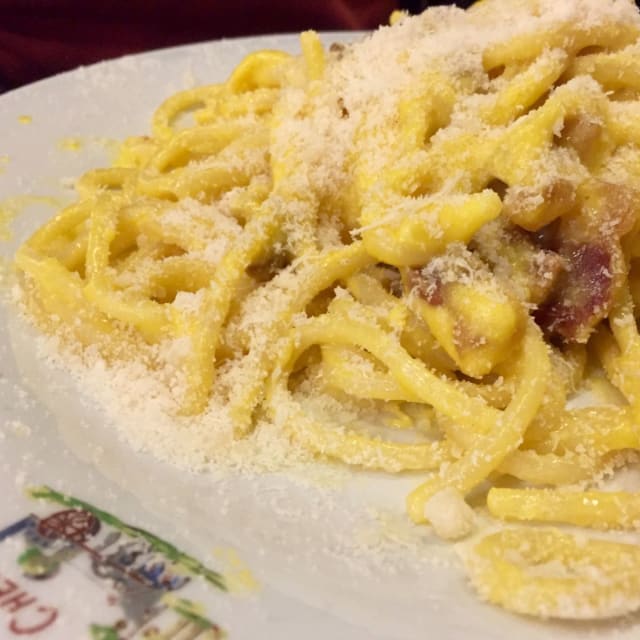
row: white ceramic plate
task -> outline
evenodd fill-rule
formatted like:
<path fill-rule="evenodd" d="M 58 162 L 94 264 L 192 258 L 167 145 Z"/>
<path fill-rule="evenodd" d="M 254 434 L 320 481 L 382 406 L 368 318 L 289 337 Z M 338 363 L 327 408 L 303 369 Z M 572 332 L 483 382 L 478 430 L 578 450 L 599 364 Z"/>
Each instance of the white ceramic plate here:
<path fill-rule="evenodd" d="M 249 638 L 366 640 L 424 638 L 461 640 L 581 638 L 590 631 L 607 638 L 637 638 L 637 618 L 614 625 L 557 624 L 521 619 L 477 601 L 459 569 L 454 551 L 406 523 L 403 507 L 406 490 L 416 478 L 383 479 L 373 474 L 344 474 L 330 486 L 285 476 L 191 475 L 134 452 L 105 426 L 100 411 L 58 371 L 49 370 L 37 357 L 33 334 L 20 323 L 9 305 L 0 306 L 0 597 L 0 638 L 30 632 L 24 637 L 117 639 L 148 637 L 153 629 L 173 638 Z M 50 197 L 62 202 L 70 199 L 69 179 L 108 162 L 109 140 L 146 132 L 152 110 L 169 94 L 195 84 L 223 80 L 245 54 L 259 48 L 298 49 L 294 35 L 215 42 L 154 52 L 84 68 L 0 96 L 0 210 L 21 210 L 12 224 L 12 238 L 0 244 L 1 255 L 10 257 L 18 243 L 55 209 Z M 26 489 L 44 485 L 51 489 L 29 498 Z M 70 495 L 84 503 L 64 500 L 60 494 Z M 328 42 L 346 37 L 327 33 Z"/>

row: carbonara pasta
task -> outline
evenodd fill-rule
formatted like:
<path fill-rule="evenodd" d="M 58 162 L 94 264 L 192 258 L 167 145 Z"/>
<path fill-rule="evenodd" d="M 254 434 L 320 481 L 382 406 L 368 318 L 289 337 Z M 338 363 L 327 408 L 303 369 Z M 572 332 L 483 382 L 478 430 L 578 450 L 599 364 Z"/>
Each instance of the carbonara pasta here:
<path fill-rule="evenodd" d="M 302 56 L 264 50 L 247 56 L 224 83 L 184 91 L 167 99 L 153 115 L 152 135 L 126 139 L 113 167 L 90 171 L 77 181 L 78 199 L 33 234 L 16 253 L 28 309 L 46 332 L 63 335 L 68 344 L 99 351 L 112 367 L 138 357 L 149 369 L 164 372 L 177 417 L 201 414 L 215 393 L 225 397 L 237 439 L 254 437 L 259 419 L 278 425 L 297 446 L 354 467 L 415 474 L 416 486 L 407 498 L 408 517 L 447 538 L 460 539 L 474 531 L 474 507 L 509 525 L 473 541 L 465 556 L 470 579 L 482 597 L 514 611 L 543 617 L 596 618 L 621 614 L 640 607 L 640 549 L 590 530 L 638 530 L 640 494 L 602 490 L 598 482 L 604 473 L 627 463 L 640 445 L 640 341 L 636 319 L 640 295 L 640 198 L 640 17 L 628 0 L 483 0 L 468 10 L 437 7 L 415 17 L 394 14 L 391 25 L 352 45 L 324 47 L 313 31 L 301 34 Z M 566 403 L 575 393 L 597 384 L 609 391 L 603 402 L 580 407 Z"/>

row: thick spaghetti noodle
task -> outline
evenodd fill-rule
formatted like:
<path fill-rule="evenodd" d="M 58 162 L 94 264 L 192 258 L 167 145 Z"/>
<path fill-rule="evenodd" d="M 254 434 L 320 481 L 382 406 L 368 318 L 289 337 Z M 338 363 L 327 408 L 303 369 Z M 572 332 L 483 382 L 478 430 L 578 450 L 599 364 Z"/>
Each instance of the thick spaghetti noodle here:
<path fill-rule="evenodd" d="M 485 507 L 497 519 L 609 529 L 638 529 L 640 518 L 638 494 L 599 490 L 596 480 L 639 448 L 640 344 L 636 320 L 640 299 L 638 182 L 640 175 L 640 17 L 627 0 L 484 0 L 469 10 L 436 7 L 417 17 L 394 16 L 394 24 L 351 46 L 325 49 L 313 31 L 301 35 L 302 56 L 264 50 L 248 56 L 225 83 L 193 89 L 170 97 L 154 114 L 152 136 L 126 140 L 114 167 L 89 172 L 77 182 L 78 199 L 25 241 L 16 258 L 29 308 L 47 332 L 64 334 L 68 343 L 98 350 L 112 365 L 146 355 L 146 344 L 159 347 L 144 365 L 165 373 L 178 417 L 203 413 L 215 391 L 229 405 L 236 438 L 253 438 L 258 420 L 269 420 L 313 453 L 359 467 L 422 475 L 406 503 L 410 518 L 454 539 L 472 531 L 474 515 L 465 498 L 490 481 Z M 485 598 L 516 611 L 540 616 L 607 617 L 638 608 L 640 555 L 634 546 L 595 538 L 580 542 L 571 534 L 528 525 L 484 537 L 467 552 L 471 581 Z M 597 370 L 619 391 L 620 403 L 567 409 L 567 398 L 586 385 Z M 369 415 L 378 421 L 375 431 L 363 426 Z M 363 417 L 335 424 L 342 409 L 345 415 Z"/>

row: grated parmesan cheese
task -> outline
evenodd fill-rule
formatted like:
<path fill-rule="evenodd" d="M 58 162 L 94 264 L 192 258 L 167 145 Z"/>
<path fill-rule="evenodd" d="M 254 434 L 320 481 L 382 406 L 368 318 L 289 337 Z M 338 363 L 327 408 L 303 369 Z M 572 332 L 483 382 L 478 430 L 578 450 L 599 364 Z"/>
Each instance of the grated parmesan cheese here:
<path fill-rule="evenodd" d="M 447 487 L 434 495 L 425 505 L 425 516 L 430 522 L 438 536 L 447 540 L 458 540 L 471 534 L 475 526 L 475 515 L 472 509 L 457 490 L 452 487 Z"/>

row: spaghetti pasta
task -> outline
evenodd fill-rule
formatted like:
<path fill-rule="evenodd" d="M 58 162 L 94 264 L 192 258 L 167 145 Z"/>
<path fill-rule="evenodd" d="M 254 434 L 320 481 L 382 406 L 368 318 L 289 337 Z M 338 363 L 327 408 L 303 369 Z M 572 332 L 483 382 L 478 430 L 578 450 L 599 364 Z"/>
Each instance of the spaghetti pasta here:
<path fill-rule="evenodd" d="M 605 491 L 597 484 L 604 471 L 629 459 L 616 454 L 639 449 L 640 361 L 638 262 L 640 150 L 640 15 L 628 0 L 483 0 L 469 9 L 435 8 L 413 18 L 394 13 L 393 24 L 352 45 L 325 48 L 314 31 L 301 34 L 302 56 L 262 50 L 243 60 L 225 83 L 184 91 L 169 98 L 153 114 L 152 135 L 124 140 L 115 166 L 91 171 L 77 181 L 78 199 L 33 234 L 16 253 L 27 308 L 45 332 L 63 335 L 67 347 L 97 349 L 112 366 L 137 358 L 153 370 L 172 369 L 166 392 L 175 399 L 177 422 L 204 412 L 216 396 L 228 406 L 236 438 L 251 438 L 265 419 L 312 454 L 357 467 L 421 475 L 407 501 L 408 517 L 454 539 L 471 533 L 467 497 L 490 483 L 485 505 L 475 496 L 474 505 L 498 519 L 638 531 L 638 493 Z M 612 617 L 638 608 L 638 549 L 632 545 L 522 524 L 470 541 L 466 554 L 470 579 L 484 599 L 521 613 L 566 618 Z M 582 408 L 566 404 L 601 372 L 621 399 Z M 378 416 L 375 430 L 357 419 L 339 425 L 330 417 L 333 406 L 348 407 L 351 414 Z M 603 579 L 585 587 L 581 577 L 591 570 Z M 445 523 L 443 504 L 461 517 Z M 541 566 L 556 562 L 562 569 L 545 574 Z"/>

